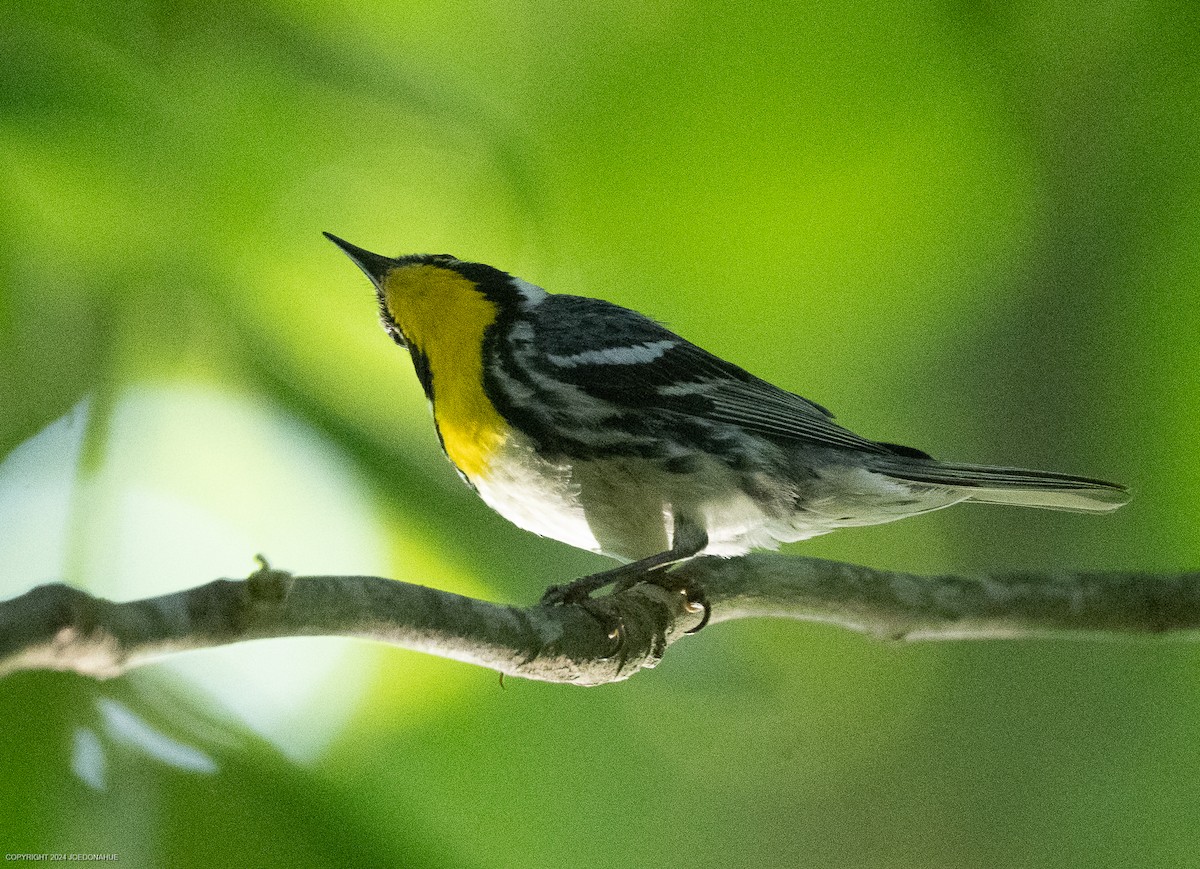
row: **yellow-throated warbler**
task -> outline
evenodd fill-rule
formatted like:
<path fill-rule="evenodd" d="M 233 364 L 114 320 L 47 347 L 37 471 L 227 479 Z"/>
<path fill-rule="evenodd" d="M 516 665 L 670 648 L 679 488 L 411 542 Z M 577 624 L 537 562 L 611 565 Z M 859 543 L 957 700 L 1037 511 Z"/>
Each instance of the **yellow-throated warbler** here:
<path fill-rule="evenodd" d="M 383 326 L 399 346 L 409 349 L 447 457 L 490 507 L 523 529 L 632 563 L 549 591 L 548 601 L 575 601 L 616 580 L 626 585 L 660 568 L 703 553 L 732 556 L 849 527 L 884 523 L 968 501 L 1104 513 L 1126 502 L 1125 488 L 1105 481 L 1050 472 L 941 462 L 916 449 L 865 439 L 834 423 L 830 412 L 711 354 L 636 312 L 598 299 L 553 294 L 490 266 L 443 255 L 381 256 L 326 233 L 375 284 Z"/>

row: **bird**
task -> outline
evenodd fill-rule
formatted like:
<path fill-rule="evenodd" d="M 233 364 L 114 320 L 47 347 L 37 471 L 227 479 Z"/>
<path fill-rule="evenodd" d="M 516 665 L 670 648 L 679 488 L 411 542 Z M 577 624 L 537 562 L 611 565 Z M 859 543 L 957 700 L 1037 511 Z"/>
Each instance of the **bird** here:
<path fill-rule="evenodd" d="M 522 529 L 618 560 L 621 565 L 546 590 L 545 604 L 581 603 L 609 584 L 618 590 L 662 575 L 665 569 L 701 555 L 731 557 L 848 528 L 886 523 L 968 501 L 1107 514 L 1129 500 L 1125 486 L 1087 477 L 1010 467 L 943 462 L 918 449 L 863 437 L 837 424 L 824 406 L 776 386 L 697 346 L 642 313 L 596 298 L 552 293 L 494 267 L 445 254 L 379 255 L 324 232 L 362 271 L 374 286 L 382 326 L 398 346 L 407 349 L 431 409 L 440 445 L 458 473 L 489 507 Z"/>

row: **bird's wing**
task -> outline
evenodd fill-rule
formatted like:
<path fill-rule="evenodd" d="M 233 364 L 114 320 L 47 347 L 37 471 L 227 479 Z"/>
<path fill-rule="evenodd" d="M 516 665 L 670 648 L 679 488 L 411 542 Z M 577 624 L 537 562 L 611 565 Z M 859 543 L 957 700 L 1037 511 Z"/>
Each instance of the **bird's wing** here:
<path fill-rule="evenodd" d="M 601 300 L 554 294 L 535 307 L 535 342 L 554 379 L 567 382 L 589 395 L 631 411 L 663 410 L 735 425 L 769 437 L 876 453 L 892 453 L 888 446 L 865 439 L 834 423 L 830 412 L 818 404 L 781 389 L 696 346 L 645 316 Z"/>

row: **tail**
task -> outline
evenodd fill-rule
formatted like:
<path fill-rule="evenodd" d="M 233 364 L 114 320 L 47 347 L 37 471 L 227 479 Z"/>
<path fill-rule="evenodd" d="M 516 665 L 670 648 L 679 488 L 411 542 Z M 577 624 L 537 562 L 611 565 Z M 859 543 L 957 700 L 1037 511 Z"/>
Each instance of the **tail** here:
<path fill-rule="evenodd" d="M 1100 480 L 1058 473 L 1014 468 L 964 464 L 949 464 L 933 460 L 898 455 L 877 457 L 872 462 L 872 470 L 903 482 L 959 489 L 970 501 L 1092 513 L 1110 513 L 1129 501 L 1129 494 L 1124 486 Z"/>

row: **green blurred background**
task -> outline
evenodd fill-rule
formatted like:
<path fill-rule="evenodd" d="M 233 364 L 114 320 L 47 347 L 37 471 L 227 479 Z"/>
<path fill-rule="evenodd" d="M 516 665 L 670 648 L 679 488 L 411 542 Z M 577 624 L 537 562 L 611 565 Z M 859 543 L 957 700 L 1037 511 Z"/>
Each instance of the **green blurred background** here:
<path fill-rule="evenodd" d="M 556 291 L 600 296 L 648 312 L 706 348 L 830 407 L 855 431 L 959 459 L 1043 467 L 1117 479 L 1134 488 L 1135 502 L 1111 518 L 969 507 L 796 545 L 801 552 L 928 573 L 1010 568 L 1197 568 L 1200 266 L 1200 23 L 1194 3 L 774 3 L 499 0 L 388 3 L 0 2 L 0 596 L 60 578 L 118 599 L 156 594 L 251 570 L 255 551 L 296 572 L 375 572 L 503 601 L 534 602 L 545 585 L 600 568 L 603 560 L 516 530 L 476 501 L 441 456 L 411 365 L 378 328 L 369 286 L 320 231 L 384 252 L 446 252 L 491 263 Z M 1199 654 L 1186 644 L 1004 642 L 890 646 L 821 625 L 745 622 L 711 628 L 629 683 L 589 690 L 508 680 L 474 667 L 343 640 L 273 641 L 193 654 L 105 683 L 54 674 L 23 674 L 0 681 L 0 851 L 117 853 L 124 865 L 1129 867 L 1200 865 Z"/>

